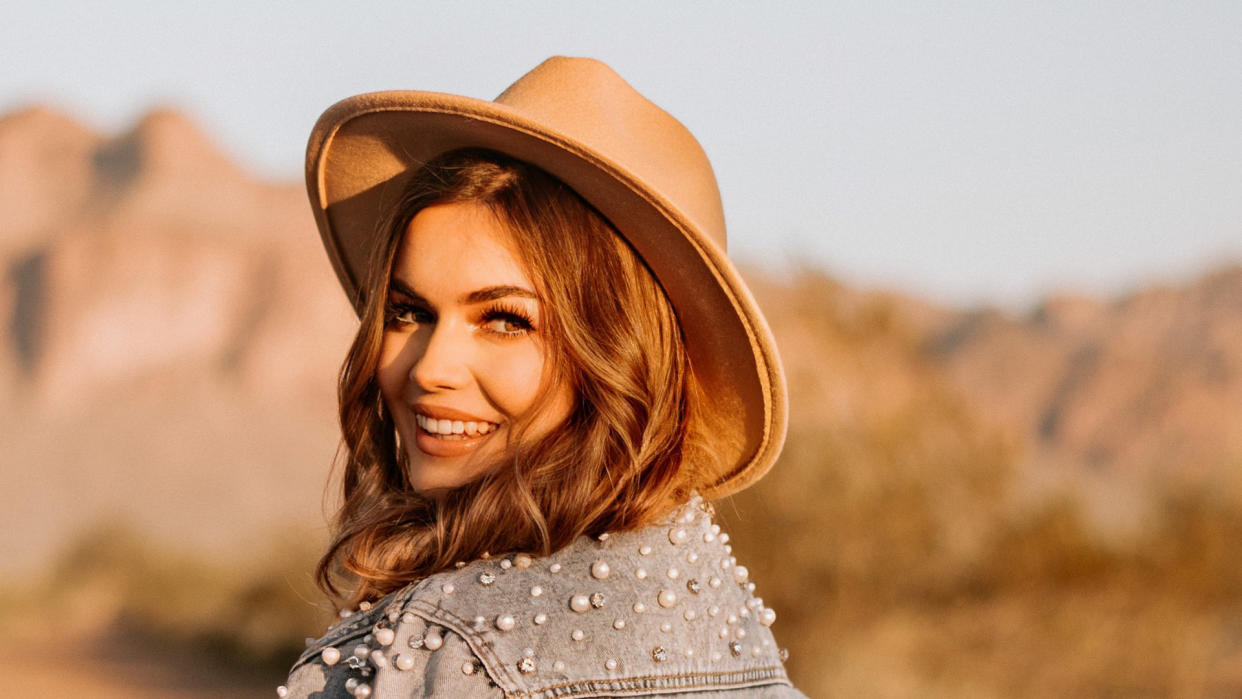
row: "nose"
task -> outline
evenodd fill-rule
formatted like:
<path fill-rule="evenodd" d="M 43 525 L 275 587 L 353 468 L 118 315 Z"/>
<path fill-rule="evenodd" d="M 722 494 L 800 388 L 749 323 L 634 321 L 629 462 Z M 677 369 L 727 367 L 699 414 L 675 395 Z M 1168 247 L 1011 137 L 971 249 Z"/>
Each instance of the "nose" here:
<path fill-rule="evenodd" d="M 456 389 L 468 384 L 470 377 L 467 360 L 468 345 L 465 328 L 454 327 L 452 323 L 437 323 L 432 329 L 420 356 L 415 359 L 408 377 L 423 390 L 430 392 Z"/>

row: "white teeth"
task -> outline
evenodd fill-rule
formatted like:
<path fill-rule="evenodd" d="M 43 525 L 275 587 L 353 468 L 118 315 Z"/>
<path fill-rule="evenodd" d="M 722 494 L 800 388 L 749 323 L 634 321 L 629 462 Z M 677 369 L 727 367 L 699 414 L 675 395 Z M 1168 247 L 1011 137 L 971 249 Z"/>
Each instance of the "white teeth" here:
<path fill-rule="evenodd" d="M 435 434 L 444 438 L 464 438 L 468 436 L 486 434 L 496 429 L 497 425 L 493 423 L 484 422 L 438 419 L 434 419 L 420 414 L 416 414 L 416 421 L 419 426 L 428 433 Z"/>

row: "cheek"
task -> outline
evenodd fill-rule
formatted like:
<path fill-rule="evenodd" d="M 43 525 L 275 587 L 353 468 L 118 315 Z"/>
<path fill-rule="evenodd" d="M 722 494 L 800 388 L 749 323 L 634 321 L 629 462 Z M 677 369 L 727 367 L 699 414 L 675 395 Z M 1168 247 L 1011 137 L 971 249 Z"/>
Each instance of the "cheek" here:
<path fill-rule="evenodd" d="M 401 344 L 393 333 L 385 333 L 384 339 L 381 345 L 378 364 L 376 371 L 376 379 L 381 392 L 386 399 L 398 398 L 403 391 L 406 383 L 410 367 L 404 366 L 401 360 Z"/>
<path fill-rule="evenodd" d="M 531 407 L 539 390 L 546 364 L 541 349 L 533 345 L 516 351 L 496 353 L 492 360 L 486 363 L 486 368 L 478 374 L 479 382 L 499 408 L 512 417 L 519 416 Z"/>

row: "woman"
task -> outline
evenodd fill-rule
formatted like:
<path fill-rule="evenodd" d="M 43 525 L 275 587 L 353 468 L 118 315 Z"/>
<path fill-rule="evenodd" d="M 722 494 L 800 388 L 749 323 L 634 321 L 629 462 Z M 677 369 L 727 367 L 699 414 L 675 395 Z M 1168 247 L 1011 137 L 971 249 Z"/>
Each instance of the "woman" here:
<path fill-rule="evenodd" d="M 724 226 L 716 184 L 705 154 L 687 130 L 598 61 L 553 57 L 526 75 L 493 102 L 422 92 L 375 93 L 342 100 L 319 119 L 308 148 L 308 187 L 327 251 L 362 321 L 340 377 L 340 408 L 346 451 L 342 502 L 332 542 L 319 567 L 320 584 L 343 604 L 342 619 L 298 659 L 280 696 L 598 696 L 654 694 L 794 696 L 769 627 L 775 618 L 733 557 L 705 499 L 727 495 L 755 481 L 775 460 L 785 433 L 785 391 L 779 362 L 765 323 L 724 252 Z"/>

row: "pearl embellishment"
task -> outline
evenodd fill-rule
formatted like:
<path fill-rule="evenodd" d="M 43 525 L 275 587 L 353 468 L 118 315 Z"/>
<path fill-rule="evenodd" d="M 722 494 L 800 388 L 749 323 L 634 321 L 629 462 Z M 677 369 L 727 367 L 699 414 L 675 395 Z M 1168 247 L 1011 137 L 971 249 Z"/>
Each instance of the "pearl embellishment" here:
<path fill-rule="evenodd" d="M 672 607 L 677 602 L 676 594 L 671 590 L 665 589 L 660 591 L 657 600 L 660 606 L 665 608 Z"/>
<path fill-rule="evenodd" d="M 584 613 L 590 609 L 591 604 L 589 598 L 585 595 L 579 594 L 572 597 L 570 601 L 570 606 L 572 610 L 578 613 Z"/>
<path fill-rule="evenodd" d="M 328 647 L 323 650 L 321 654 L 321 658 L 324 663 L 329 666 L 335 665 L 340 659 L 341 655 L 339 649 L 332 647 Z"/>
<path fill-rule="evenodd" d="M 534 620 L 533 620 L 536 625 L 540 625 L 544 624 L 547 620 L 547 615 L 543 613 L 535 614 Z"/>
<path fill-rule="evenodd" d="M 409 653 L 401 653 L 395 658 L 394 663 L 397 668 L 402 671 L 409 671 L 414 665 L 414 657 Z"/>
<path fill-rule="evenodd" d="M 744 583 L 748 576 L 748 569 L 744 566 L 739 565 L 734 568 L 734 577 L 736 582 L 740 583 Z"/>
<path fill-rule="evenodd" d="M 585 638 L 585 634 L 581 629 L 576 629 L 571 632 L 571 636 L 572 640 L 577 641 L 581 641 Z"/>
<path fill-rule="evenodd" d="M 438 632 L 429 632 L 423 639 L 425 648 L 433 651 L 438 650 L 443 644 L 443 639 Z"/>
<path fill-rule="evenodd" d="M 504 614 L 497 617 L 495 621 L 495 625 L 500 631 L 505 632 L 512 630 L 516 624 L 515 618 L 512 615 Z"/>
<path fill-rule="evenodd" d="M 605 668 L 610 671 L 616 670 L 618 664 L 615 659 L 608 659 L 605 663 Z"/>
<path fill-rule="evenodd" d="M 533 561 L 531 557 L 527 554 L 517 554 L 514 558 L 514 565 L 520 569 L 527 569 L 532 565 Z"/>
<path fill-rule="evenodd" d="M 375 640 L 382 646 L 388 646 L 392 644 L 395 639 L 395 634 L 393 630 L 388 628 L 377 629 L 375 633 Z"/>
<path fill-rule="evenodd" d="M 775 611 L 769 608 L 765 608 L 760 614 L 759 619 L 760 623 L 765 626 L 771 626 L 774 622 L 776 618 L 776 614 Z"/>
<path fill-rule="evenodd" d="M 543 592 L 543 587 L 536 585 L 531 588 L 530 593 L 532 597 L 537 597 L 541 596 Z"/>
<path fill-rule="evenodd" d="M 677 545 L 685 543 L 688 539 L 688 532 L 683 528 L 677 528 L 669 531 L 669 539 L 672 544 Z"/>
<path fill-rule="evenodd" d="M 593 578 L 600 580 L 608 578 L 611 572 L 609 564 L 602 560 L 594 562 L 591 568 L 591 574 Z"/>

